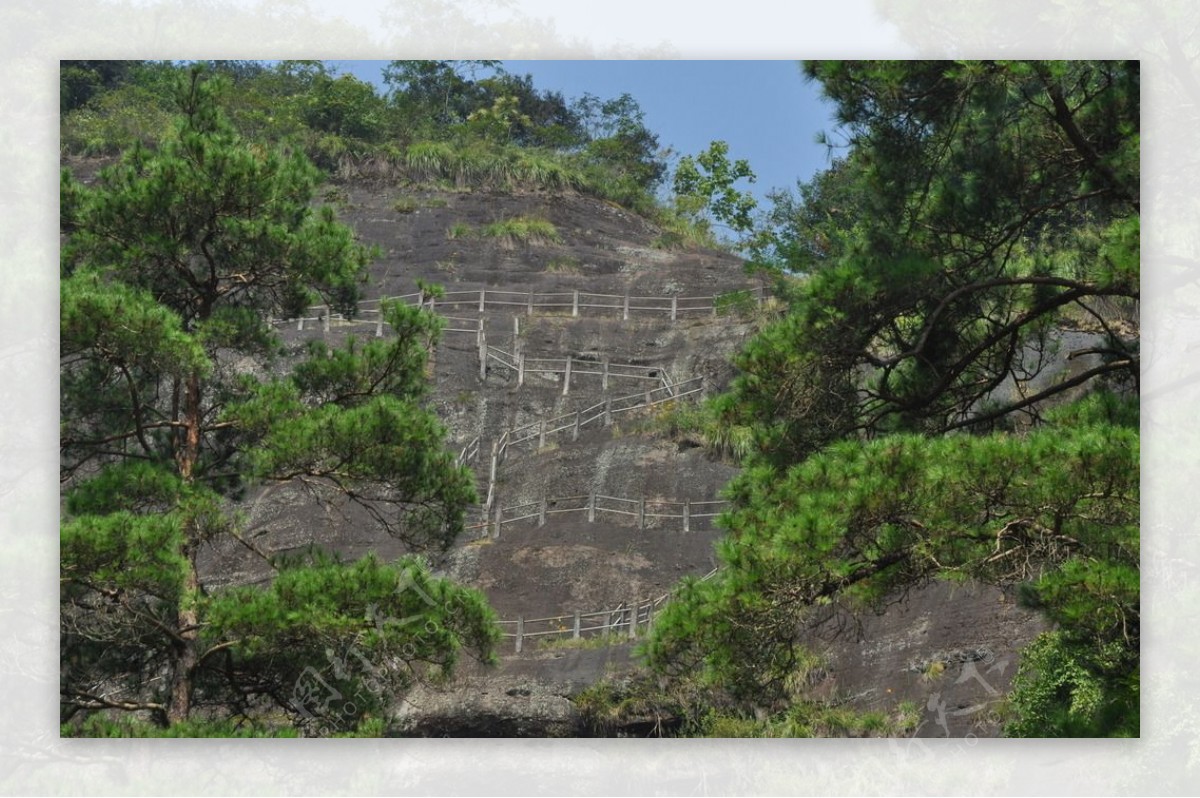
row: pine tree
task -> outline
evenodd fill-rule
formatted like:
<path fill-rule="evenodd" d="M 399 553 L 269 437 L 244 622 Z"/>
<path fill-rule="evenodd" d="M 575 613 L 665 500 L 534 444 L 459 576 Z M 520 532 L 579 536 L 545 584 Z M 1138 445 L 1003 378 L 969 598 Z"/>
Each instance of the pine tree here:
<path fill-rule="evenodd" d="M 917 62 L 812 62 L 804 68 L 836 105 L 848 152 L 835 166 L 776 209 L 780 229 L 755 253 L 780 279 L 789 312 L 751 341 L 735 360 L 742 372 L 713 408 L 727 427 L 751 430 L 754 442 L 743 472 L 731 482 L 717 578 L 687 584 L 659 620 L 647 652 L 659 673 L 693 675 L 751 705 L 780 707 L 796 697 L 794 679 L 807 631 L 834 605 L 866 608 L 926 579 L 972 578 L 1019 589 L 1025 604 L 1042 610 L 1057 630 L 1031 647 L 1012 696 L 1013 734 L 1137 734 L 1139 662 L 1138 479 L 1139 67 L 1131 62 Z M 1045 380 L 1060 328 L 1068 325 L 1092 327 L 1097 343 L 1076 354 L 1095 358 L 1067 377 Z"/>
<path fill-rule="evenodd" d="M 195 69 L 179 83 L 177 132 L 153 150 L 137 146 L 85 188 L 64 172 L 62 191 L 63 254 L 61 299 L 62 659 L 61 693 L 65 718 L 84 710 L 130 710 L 168 726 L 189 721 L 201 705 L 206 716 L 245 718 L 268 704 L 315 728 L 350 729 L 426 670 L 448 671 L 465 648 L 488 660 L 496 635 L 491 612 L 479 594 L 432 578 L 421 561 L 341 563 L 324 555 L 272 566 L 278 571 L 269 589 L 208 590 L 198 566 L 200 550 L 223 536 L 242 537 L 235 502 L 258 483 L 298 480 L 364 509 L 373 521 L 417 550 L 448 547 L 462 528 L 465 507 L 475 496 L 470 476 L 443 448 L 444 431 L 425 404 L 424 355 L 439 333 L 438 321 L 420 310 L 397 306 L 384 308 L 396 337 L 333 349 L 316 343 L 289 375 L 269 378 L 246 363 L 269 364 L 280 346 L 266 319 L 294 311 L 317 298 L 349 311 L 372 254 L 327 208 L 312 208 L 318 173 L 301 155 L 258 147 L 234 134 L 218 107 L 223 82 Z M 293 694 L 303 677 L 352 655 L 362 661 L 356 670 L 340 666 L 321 683 L 342 698 L 314 709 Z"/>

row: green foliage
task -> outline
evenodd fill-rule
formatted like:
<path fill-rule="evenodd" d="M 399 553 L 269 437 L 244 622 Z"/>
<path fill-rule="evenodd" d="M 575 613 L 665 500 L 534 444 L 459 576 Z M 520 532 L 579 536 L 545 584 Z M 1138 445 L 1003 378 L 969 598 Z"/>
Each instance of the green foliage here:
<path fill-rule="evenodd" d="M 496 241 L 506 248 L 513 248 L 517 246 L 536 246 L 562 243 L 562 239 L 555 225 L 547 220 L 537 217 L 520 216 L 496 221 L 475 229 L 466 223 L 456 223 L 447 228 L 447 240 L 455 240 L 474 237 Z"/>
<path fill-rule="evenodd" d="M 594 95 L 586 94 L 575 103 L 574 108 L 588 134 L 588 140 L 581 150 L 580 157 L 588 183 L 603 196 L 632 208 L 644 207 L 647 199 L 666 176 L 666 164 L 659 151 L 658 137 L 644 126 L 644 113 L 632 95 L 624 94 L 617 98 L 603 101 Z"/>
<path fill-rule="evenodd" d="M 498 143 L 503 143 L 512 139 L 514 130 L 517 126 L 526 127 L 532 126 L 532 119 L 519 111 L 517 98 L 512 96 L 500 96 L 495 99 L 490 107 L 477 109 L 467 116 L 466 125 L 471 135 Z"/>
<path fill-rule="evenodd" d="M 494 614 L 480 593 L 431 576 L 425 566 L 413 557 L 386 566 L 371 555 L 348 566 L 321 555 L 311 561 L 284 565 L 268 590 L 241 588 L 219 592 L 207 602 L 205 643 L 229 650 L 239 681 L 287 692 L 291 705 L 286 707 L 307 730 L 323 729 L 322 734 L 352 731 L 370 717 L 382 717 L 392 696 L 404 693 L 417 679 L 439 679 L 451 673 L 465 650 L 479 651 L 487 662 L 500 637 Z M 310 690 L 318 684 L 326 693 L 314 696 Z"/>
<path fill-rule="evenodd" d="M 1031 582 L 1030 592 L 1050 609 L 1050 616 L 1094 647 L 1112 646 L 1137 658 L 1138 464 L 1136 431 L 1104 424 L 1084 424 L 1043 429 L 1021 438 L 1004 434 L 934 438 L 895 435 L 866 444 L 850 441 L 836 444 L 783 472 L 764 465 L 746 469 L 727 489 L 735 507 L 720 520 L 730 533 L 717 547 L 724 567 L 713 580 L 687 583 L 659 617 L 648 652 L 652 665 L 664 673 L 693 672 L 740 698 L 766 704 L 786 700 L 788 680 L 803 655 L 800 641 L 806 624 L 820 620 L 822 608 L 834 600 L 873 607 L 897 588 L 933 576 L 969 576 L 999 583 Z"/>
<path fill-rule="evenodd" d="M 939 432 L 966 426 L 986 429 L 1019 409 L 1038 408 L 1070 386 L 1054 381 L 1035 395 L 1004 401 L 987 413 L 975 412 L 1011 374 L 1035 376 L 1053 360 L 1054 324 L 1068 313 L 1103 328 L 1109 338 L 1104 360 L 1076 380 L 1130 385 L 1136 382 L 1139 362 L 1136 343 L 1096 312 L 1110 302 L 1134 302 L 1138 295 L 1138 67 L 1124 62 L 1017 63 L 937 62 L 838 62 L 808 64 L 805 70 L 837 105 L 850 143 L 845 157 L 801 189 L 800 197 L 777 196 L 772 234 L 758 236 L 751 264 L 770 273 L 804 272 L 809 278 L 780 292 L 790 302 L 790 316 L 747 347 L 738 363 L 744 373 L 735 386 L 742 421 L 763 430 L 763 449 L 782 464 L 851 433 Z"/>
<path fill-rule="evenodd" d="M 481 70 L 496 70 L 500 63 L 496 61 L 478 60 L 460 61 L 399 60 L 391 62 L 384 70 L 383 78 L 391 93 L 391 99 L 411 127 L 426 132 L 462 123 L 472 111 L 489 103 L 487 91 L 473 76 Z"/>
<path fill-rule="evenodd" d="M 893 717 L 881 712 L 858 711 L 846 706 L 834 706 L 813 702 L 798 702 L 783 713 L 760 720 L 737 714 L 711 711 L 700 718 L 687 732 L 686 736 L 714 738 L 854 738 L 903 736 L 915 727 L 910 714 L 898 713 Z"/>
<path fill-rule="evenodd" d="M 538 641 L 537 646 L 539 650 L 553 651 L 574 650 L 586 650 L 601 649 L 624 644 L 628 642 L 629 638 L 619 633 L 610 633 L 595 635 L 586 635 L 576 638 L 563 635 L 555 637 L 545 637 Z"/>
<path fill-rule="evenodd" d="M 369 142 L 377 141 L 383 133 L 385 102 L 375 92 L 372 86 L 350 75 L 343 75 L 336 77 L 322 76 L 314 81 L 304 98 L 302 115 L 311 130 L 342 136 Z"/>
<path fill-rule="evenodd" d="M 585 187 L 584 178 L 564 159 L 549 152 L 498 144 L 484 140 L 458 144 L 442 141 L 418 141 L 408 147 L 405 157 L 405 167 L 411 180 L 423 183 L 444 182 L 459 188 L 474 187 L 488 187 L 508 189 L 524 188 L 559 190 Z"/>
<path fill-rule="evenodd" d="M 456 240 L 470 237 L 474 233 L 474 229 L 468 224 L 459 222 L 451 225 L 447 230 L 446 236 L 448 240 Z"/>
<path fill-rule="evenodd" d="M 1014 679 L 1010 702 L 1014 717 L 1004 728 L 1009 737 L 1093 737 L 1104 736 L 1139 737 L 1139 682 L 1135 651 L 1098 652 L 1088 646 L 1072 640 L 1069 632 L 1046 632 L 1023 650 L 1020 668 Z"/>
<path fill-rule="evenodd" d="M 909 734 L 917 724 L 920 715 L 911 704 L 902 704 L 890 713 L 857 711 L 847 705 L 826 701 L 798 700 L 785 710 L 773 713 L 756 712 L 737 707 L 720 691 L 704 687 L 687 678 L 664 682 L 654 677 L 636 676 L 619 680 L 605 679 L 582 691 L 572 700 L 585 722 L 598 736 L 609 736 L 636 728 L 649 736 L 721 738 L 882 737 Z"/>
<path fill-rule="evenodd" d="M 581 274 L 580 262 L 577 258 L 571 257 L 565 257 L 552 260 L 548 263 L 545 270 L 547 273 L 556 274 L 577 275 Z"/>
<path fill-rule="evenodd" d="M 722 294 L 714 298 L 714 303 L 716 307 L 717 315 L 737 315 L 745 317 L 753 314 L 757 304 L 756 299 L 752 291 L 748 290 L 740 290 Z"/>
<path fill-rule="evenodd" d="M 740 462 L 753 451 L 753 432 L 747 427 L 728 425 L 723 422 L 714 403 L 705 403 L 698 406 L 672 403 L 661 405 L 651 419 L 651 429 L 676 440 L 700 441 L 711 456 L 736 464 Z"/>
<path fill-rule="evenodd" d="M 60 64 L 60 112 L 64 114 L 84 106 L 97 95 L 129 83 L 144 62 L 133 61 L 89 60 L 62 60 Z"/>
<path fill-rule="evenodd" d="M 749 231 L 753 223 L 751 215 L 758 204 L 749 192 L 741 192 L 733 187 L 742 178 L 753 184 L 755 176 L 746 160 L 740 159 L 730 162 L 728 155 L 728 143 L 714 140 L 707 149 L 696 156 L 685 156 L 679 161 L 674 177 L 674 204 L 683 216 L 698 221 L 709 217 L 738 235 Z"/>
<path fill-rule="evenodd" d="M 413 197 L 403 197 L 392 203 L 392 209 L 398 213 L 403 214 L 409 214 L 414 212 L 419 209 L 419 204 Z"/>
<path fill-rule="evenodd" d="M 60 146 L 63 152 L 91 156 L 109 156 L 117 154 L 136 144 L 150 145 L 171 134 L 172 115 L 169 98 L 151 89 L 137 85 L 125 85 L 101 94 L 91 103 L 75 110 L 63 117 L 60 132 Z"/>
<path fill-rule="evenodd" d="M 218 80 L 204 81 L 194 74 L 179 87 L 178 101 L 184 112 L 177 140 L 164 141 L 156 152 L 135 146 L 118 165 L 101 172 L 98 190 L 79 190 L 82 197 L 69 224 L 78 227 L 64 251 L 64 271 L 69 275 L 80 261 L 91 262 L 101 273 L 120 274 L 123 283 L 149 291 L 181 316 L 185 330 L 212 313 L 219 303 L 266 313 L 281 310 L 301 299 L 313 299 L 308 286 L 350 302 L 371 253 L 356 243 L 350 230 L 336 221 L 331 209 L 311 210 L 310 204 L 319 175 L 300 154 L 260 153 L 244 144 L 222 118 L 215 104 L 224 87 Z"/>
<path fill-rule="evenodd" d="M 319 61 L 281 61 L 271 65 L 255 62 L 218 61 L 203 65 L 238 88 L 223 99 L 233 128 L 251 141 L 294 147 L 324 171 L 344 177 L 362 176 L 473 188 L 580 190 L 650 214 L 657 208 L 653 193 L 667 171 L 655 135 L 644 126 L 642 111 L 630 95 L 603 101 L 591 95 L 570 103 L 559 93 L 535 89 L 529 76 L 507 74 L 496 61 L 394 61 L 383 71 L 388 90 L 382 95 L 352 75 L 339 75 Z M 165 137 L 173 110 L 172 83 L 187 67 L 173 62 L 65 62 L 60 78 L 63 99 L 62 144 L 64 153 L 92 155 L 120 153 L 137 140 L 150 147 Z"/>
<path fill-rule="evenodd" d="M 720 243 L 714 235 L 710 226 L 705 220 L 693 218 L 681 213 L 674 207 L 655 209 L 652 219 L 663 231 L 651 242 L 654 248 L 666 250 L 676 250 L 706 248 L 720 248 Z"/>
<path fill-rule="evenodd" d="M 115 511 L 102 515 L 81 515 L 73 517 L 62 525 L 60 545 L 61 571 L 64 579 L 85 591 L 135 591 L 169 601 L 177 601 L 184 582 L 187 563 L 181 552 L 184 540 L 180 514 L 141 516 L 127 511 Z"/>
<path fill-rule="evenodd" d="M 81 721 L 63 724 L 61 731 L 62 737 L 109 738 L 294 738 L 300 736 L 296 729 L 288 726 L 274 727 L 265 725 L 231 721 L 207 721 L 193 720 L 181 722 L 166 728 L 130 717 L 110 718 L 94 714 Z"/>
<path fill-rule="evenodd" d="M 479 232 L 482 237 L 497 240 L 509 248 L 518 244 L 529 246 L 557 243 L 561 243 L 562 239 L 556 227 L 549 221 L 539 218 L 522 216 L 498 221 L 484 226 Z"/>
<path fill-rule="evenodd" d="M 496 638 L 494 619 L 479 595 L 434 578 L 412 558 L 392 568 L 371 559 L 347 565 L 322 557 L 305 564 L 267 562 L 278 571 L 271 587 L 212 592 L 202 579 L 198 558 L 204 548 L 230 537 L 256 553 L 232 507 L 250 485 L 302 479 L 321 501 L 356 504 L 371 522 L 417 549 L 447 547 L 462 529 L 464 508 L 475 498 L 472 475 L 443 450 L 445 432 L 426 403 L 425 356 L 440 332 L 442 322 L 423 310 L 385 303 L 382 310 L 396 337 L 331 348 L 318 341 L 286 376 L 263 379 L 280 347 L 265 317 L 290 313 L 317 298 L 349 311 L 371 255 L 328 208 L 312 209 L 319 174 L 303 156 L 248 144 L 225 120 L 218 101 L 225 83 L 195 70 L 186 74 L 174 93 L 181 113 L 174 132 L 153 150 L 136 145 L 86 189 L 64 174 L 62 183 L 61 454 L 63 484 L 61 698 L 70 734 L 145 735 L 144 719 L 171 735 L 288 733 L 281 724 L 288 717 L 310 734 L 380 734 L 384 705 L 418 674 L 446 674 L 466 652 L 488 661 Z M 341 698 L 312 707 L 295 696 L 313 693 L 306 680 L 335 688 Z M 340 663 L 326 679 L 319 669 L 350 652 L 373 667 L 348 675 Z M 120 712 L 135 713 L 138 721 L 111 721 Z M 237 69 L 241 80 L 260 73 Z"/>

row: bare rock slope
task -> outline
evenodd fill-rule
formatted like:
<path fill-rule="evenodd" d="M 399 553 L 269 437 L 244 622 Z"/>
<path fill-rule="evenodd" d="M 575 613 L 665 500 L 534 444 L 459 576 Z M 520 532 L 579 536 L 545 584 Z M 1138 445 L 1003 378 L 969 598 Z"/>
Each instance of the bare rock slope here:
<path fill-rule="evenodd" d="M 675 251 L 655 247 L 660 232 L 640 217 L 602 201 L 573 194 L 413 193 L 380 185 L 335 186 L 326 197 L 365 242 L 378 246 L 383 256 L 373 265 L 367 297 L 414 295 L 419 280 L 441 284 L 447 293 L 435 308 L 447 318 L 447 331 L 433 358 L 434 399 L 454 446 L 475 469 L 481 501 L 467 533 L 438 569 L 484 591 L 505 622 L 501 665 L 495 671 L 469 667 L 448 689 L 420 688 L 396 709 L 397 733 L 441 735 L 561 736 L 584 733 L 569 697 L 586 685 L 632 666 L 629 641 L 642 633 L 679 577 L 711 572 L 720 489 L 735 472 L 691 444 L 639 433 L 656 415 L 724 389 L 734 374 L 728 360 L 752 331 L 749 318 L 713 312 L 714 298 L 756 288 L 733 256 L 717 251 Z M 936 584 L 914 591 L 881 616 L 842 625 L 840 634 L 812 641 L 825 655 L 818 688 L 865 708 L 891 708 L 903 699 L 923 712 L 920 735 L 995 734 L 999 723 L 994 713 L 1015 669 L 1017 650 L 1041 629 L 1038 620 L 997 590 Z M 314 514 L 286 489 L 252 498 L 251 515 L 272 529 L 260 544 L 276 552 L 318 541 L 354 557 L 372 550 L 388 558 L 402 553 L 394 541 L 371 536 L 351 519 Z M 374 332 L 367 314 L 353 323 L 320 316 L 282 328 L 293 345 L 317 334 L 331 340 Z M 249 582 L 268 578 L 251 556 L 231 550 L 216 552 L 210 567 L 212 583 Z M 535 242 L 485 235 L 485 227 L 515 219 L 549 221 L 556 234 Z M 603 631 L 622 643 L 604 648 L 572 647 Z"/>

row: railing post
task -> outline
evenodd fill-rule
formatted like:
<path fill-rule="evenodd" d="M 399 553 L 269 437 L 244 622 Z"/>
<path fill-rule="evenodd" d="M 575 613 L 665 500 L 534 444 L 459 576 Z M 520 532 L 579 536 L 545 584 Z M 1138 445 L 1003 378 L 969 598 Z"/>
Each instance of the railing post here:
<path fill-rule="evenodd" d="M 634 598 L 629 607 L 630 618 L 629 623 L 629 628 L 628 632 L 630 639 L 635 639 L 637 635 L 637 616 L 639 599 Z"/>
<path fill-rule="evenodd" d="M 519 352 L 517 356 L 518 374 L 518 387 L 523 386 L 525 371 L 525 352 Z"/>
<path fill-rule="evenodd" d="M 604 417 L 604 426 L 611 426 L 612 422 L 612 397 L 608 396 L 605 400 Z"/>
<path fill-rule="evenodd" d="M 425 298 L 425 294 L 424 289 L 420 289 L 417 296 L 418 300 L 417 307 L 424 310 Z"/>
<path fill-rule="evenodd" d="M 594 491 L 589 494 L 589 500 L 587 508 L 587 519 L 589 523 L 593 523 L 595 521 L 596 499 L 597 495 Z"/>
<path fill-rule="evenodd" d="M 574 317 L 578 317 L 579 311 L 579 291 L 574 289 L 573 293 L 572 316 Z"/>
<path fill-rule="evenodd" d="M 379 317 L 376 326 L 375 337 L 379 338 L 383 337 L 383 329 L 384 321 L 382 308 L 379 313 Z"/>
<path fill-rule="evenodd" d="M 304 327 L 304 318 L 300 317 L 297 321 L 297 331 L 303 331 Z"/>
<path fill-rule="evenodd" d="M 429 299 L 429 304 L 428 309 L 431 314 L 435 313 L 436 309 L 436 295 L 431 295 Z"/>
<path fill-rule="evenodd" d="M 581 635 L 581 612 L 577 609 L 574 613 L 573 630 L 573 639 L 579 639 Z"/>
<path fill-rule="evenodd" d="M 566 397 L 569 393 L 572 370 L 572 357 L 568 354 L 566 361 L 564 383 L 562 395 Z"/>
<path fill-rule="evenodd" d="M 478 332 L 479 350 L 479 378 L 481 382 L 486 381 L 486 362 L 487 354 L 486 333 L 482 330 Z"/>
<path fill-rule="evenodd" d="M 538 449 L 541 449 L 545 447 L 546 443 L 546 439 L 547 423 L 545 419 L 540 420 L 539 441 Z"/>
<path fill-rule="evenodd" d="M 516 351 L 518 347 L 518 341 L 520 334 L 520 328 L 519 315 L 513 315 L 513 331 L 514 351 Z"/>
<path fill-rule="evenodd" d="M 652 390 L 648 389 L 645 393 L 645 404 L 648 406 L 652 404 Z"/>
<path fill-rule="evenodd" d="M 502 526 L 502 515 L 503 509 L 500 503 L 497 500 L 492 538 L 495 540 L 500 538 Z"/>
<path fill-rule="evenodd" d="M 677 296 L 672 295 L 671 299 L 671 303 L 670 320 L 674 323 L 677 319 Z"/>
<path fill-rule="evenodd" d="M 530 291 L 528 296 L 527 305 L 527 315 L 532 317 L 533 311 L 533 293 L 534 292 Z"/>
<path fill-rule="evenodd" d="M 330 323 L 331 309 L 329 305 L 325 305 L 324 308 L 324 312 L 322 318 L 323 328 L 323 332 L 328 333 L 330 328 Z"/>
<path fill-rule="evenodd" d="M 581 419 L 581 412 L 577 411 L 575 415 L 572 440 L 577 442 L 579 435 L 580 431 Z"/>
<path fill-rule="evenodd" d="M 645 527 L 645 506 L 646 502 L 644 498 L 639 501 L 638 516 L 638 526 L 639 530 L 643 530 Z"/>
<path fill-rule="evenodd" d="M 690 532 L 690 501 L 685 501 L 683 509 L 683 530 L 685 533 Z"/>
<path fill-rule="evenodd" d="M 499 460 L 498 441 L 493 441 L 492 451 L 490 460 L 488 486 L 488 493 L 486 498 L 485 509 L 489 509 L 492 502 Z"/>
<path fill-rule="evenodd" d="M 485 289 L 480 289 L 479 295 L 478 312 L 482 314 L 485 312 Z"/>
<path fill-rule="evenodd" d="M 523 616 L 519 615 L 517 619 L 517 628 L 515 642 L 515 652 L 520 654 L 522 650 L 524 631 L 524 623 Z"/>
<path fill-rule="evenodd" d="M 543 498 L 539 506 L 538 527 L 544 526 L 545 522 L 547 506 L 547 500 Z"/>
<path fill-rule="evenodd" d="M 623 316 L 623 321 L 628 321 L 629 317 L 629 312 L 630 298 L 627 293 L 624 297 Z"/>
<path fill-rule="evenodd" d="M 602 383 L 602 390 L 607 392 L 608 388 L 610 365 L 610 360 L 607 355 L 603 360 Z"/>

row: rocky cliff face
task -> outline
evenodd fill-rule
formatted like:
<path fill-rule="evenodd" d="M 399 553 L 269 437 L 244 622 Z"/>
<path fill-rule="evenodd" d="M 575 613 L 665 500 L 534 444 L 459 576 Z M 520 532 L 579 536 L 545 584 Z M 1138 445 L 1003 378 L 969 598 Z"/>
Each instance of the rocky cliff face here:
<path fill-rule="evenodd" d="M 395 731 L 403 734 L 489 736 L 563 736 L 583 733 L 569 697 L 590 682 L 631 667 L 629 639 L 643 633 L 660 601 L 679 577 L 710 572 L 720 489 L 734 472 L 693 445 L 633 433 L 656 414 L 722 390 L 734 374 L 728 360 L 752 331 L 747 318 L 713 313 L 713 297 L 756 288 L 728 253 L 656 249 L 657 229 L 624 209 L 572 194 L 407 193 L 386 186 L 334 186 L 326 196 L 365 241 L 379 246 L 382 256 L 373 267 L 367 298 L 415 294 L 419 280 L 441 284 L 448 293 L 435 306 L 449 321 L 433 360 L 434 399 L 455 447 L 476 471 L 481 502 L 470 530 L 439 567 L 446 574 L 484 590 L 506 624 L 501 665 L 492 671 L 469 668 L 448 688 L 421 687 L 396 708 Z M 996 590 L 935 584 L 910 592 L 877 618 L 848 619 L 813 643 L 826 654 L 817 688 L 868 709 L 912 700 L 924 714 L 920 735 L 995 734 L 995 709 L 1016 667 L 1016 651 L 1041 629 L 1037 620 Z M 250 517 L 270 530 L 258 543 L 272 553 L 318 542 L 354 557 L 373 550 L 388 558 L 401 553 L 395 541 L 366 534 L 353 520 L 316 513 L 300 492 L 282 488 L 249 498 Z M 288 343 L 374 333 L 367 315 L 355 325 L 322 315 L 280 326 Z M 215 551 L 207 567 L 213 584 L 246 583 L 268 578 L 254 558 L 232 549 Z M 553 224 L 558 238 L 530 243 L 481 235 L 484 226 L 517 218 L 536 218 Z M 615 646 L 584 642 L 606 632 Z"/>

